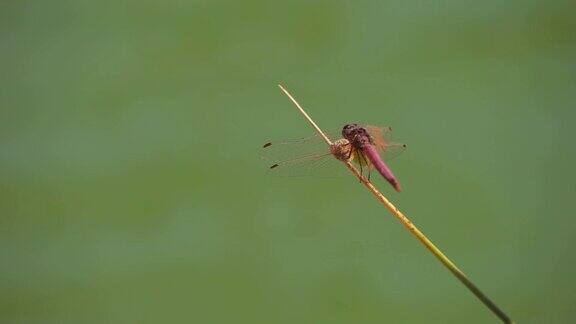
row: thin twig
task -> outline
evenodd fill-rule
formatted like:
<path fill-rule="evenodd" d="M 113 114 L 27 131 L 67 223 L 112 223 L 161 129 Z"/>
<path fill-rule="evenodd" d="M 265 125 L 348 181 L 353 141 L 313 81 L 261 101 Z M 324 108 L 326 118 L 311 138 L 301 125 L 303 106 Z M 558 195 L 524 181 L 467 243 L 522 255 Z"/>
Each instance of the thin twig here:
<path fill-rule="evenodd" d="M 486 306 L 500 319 L 505 323 L 513 323 L 510 317 L 503 311 L 474 285 L 460 269 L 438 248 L 397 208 L 367 179 L 359 171 L 350 161 L 343 161 L 347 167 L 377 199 L 437 258 L 455 277 L 459 280 Z M 282 85 L 278 85 L 281 89 L 290 99 L 296 106 L 302 114 L 307 120 L 325 140 L 328 145 L 332 145 L 332 142 L 317 125 L 287 90 Z"/>
<path fill-rule="evenodd" d="M 289 98 L 295 105 L 299 110 L 301 113 L 307 120 L 323 138 L 326 142 L 327 144 L 331 146 L 332 144 L 331 140 L 325 134 L 317 125 L 305 111 L 293 97 L 282 85 L 278 85 L 280 88 Z"/>

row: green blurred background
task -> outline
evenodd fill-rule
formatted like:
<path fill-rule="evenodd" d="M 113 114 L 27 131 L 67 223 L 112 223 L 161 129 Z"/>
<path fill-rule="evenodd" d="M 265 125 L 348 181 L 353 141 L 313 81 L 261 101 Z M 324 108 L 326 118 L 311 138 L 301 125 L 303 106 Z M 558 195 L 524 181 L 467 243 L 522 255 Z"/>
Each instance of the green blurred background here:
<path fill-rule="evenodd" d="M 260 147 L 264 140 L 307 136 L 313 132 L 275 85 L 284 82 L 322 127 L 333 129 L 354 121 L 394 126 L 396 137 L 409 145 L 406 152 L 390 164 L 406 190 L 398 195 L 384 182 L 376 181 L 383 191 L 493 299 L 520 323 L 567 323 L 576 321 L 575 193 L 576 7 L 574 1 L 357 1 L 1 1 L 0 10 L 0 323 L 491 323 L 497 320 L 351 177 L 338 180 L 270 177 L 260 161 Z"/>

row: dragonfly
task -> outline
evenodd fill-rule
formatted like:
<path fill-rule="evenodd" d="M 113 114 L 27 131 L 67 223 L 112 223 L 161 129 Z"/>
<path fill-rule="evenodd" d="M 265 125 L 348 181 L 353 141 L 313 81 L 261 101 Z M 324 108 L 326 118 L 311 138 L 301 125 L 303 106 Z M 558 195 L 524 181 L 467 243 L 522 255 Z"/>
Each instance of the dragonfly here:
<path fill-rule="evenodd" d="M 359 167 L 362 174 L 366 173 L 369 180 L 373 170 L 376 170 L 398 193 L 403 189 L 391 170 L 385 162 L 397 156 L 405 150 L 406 144 L 396 143 L 391 140 L 392 128 L 368 125 L 364 126 L 354 123 L 344 125 L 340 131 L 328 133 L 334 141 L 329 147 L 323 140 L 320 135 L 294 140 L 272 141 L 265 143 L 262 147 L 264 157 L 270 161 L 269 169 L 272 173 L 285 175 L 297 174 L 296 170 L 303 170 L 307 173 L 315 174 L 320 169 L 324 168 L 328 162 L 337 160 L 353 162 Z"/>

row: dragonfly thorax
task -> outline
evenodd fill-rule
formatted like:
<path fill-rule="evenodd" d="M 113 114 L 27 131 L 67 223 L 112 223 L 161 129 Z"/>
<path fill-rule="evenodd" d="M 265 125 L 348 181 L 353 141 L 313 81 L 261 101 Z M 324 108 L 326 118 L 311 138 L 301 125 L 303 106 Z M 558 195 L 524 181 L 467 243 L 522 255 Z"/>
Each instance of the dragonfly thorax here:
<path fill-rule="evenodd" d="M 342 132 L 342 136 L 349 141 L 352 146 L 357 149 L 361 149 L 367 145 L 372 143 L 372 140 L 367 130 L 357 124 L 348 124 L 343 127 Z"/>

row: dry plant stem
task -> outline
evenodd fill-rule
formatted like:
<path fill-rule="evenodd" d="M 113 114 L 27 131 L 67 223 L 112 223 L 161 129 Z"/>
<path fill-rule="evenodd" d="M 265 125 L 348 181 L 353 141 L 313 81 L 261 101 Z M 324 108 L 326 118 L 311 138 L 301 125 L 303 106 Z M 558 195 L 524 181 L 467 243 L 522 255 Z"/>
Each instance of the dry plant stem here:
<path fill-rule="evenodd" d="M 345 162 L 347 167 L 380 202 L 425 246 L 439 261 L 443 264 L 479 299 L 497 316 L 505 323 L 514 323 L 499 307 L 480 291 L 478 287 L 472 283 L 462 271 L 438 248 L 401 212 L 382 194 L 374 186 L 369 180 L 365 178 L 351 162 Z"/>
<path fill-rule="evenodd" d="M 405 226 L 432 254 L 477 297 L 486 306 L 505 323 L 513 323 L 509 316 L 505 313 L 475 286 L 459 268 L 445 255 L 401 212 L 367 179 L 363 176 L 355 166 L 350 162 L 346 160 L 345 164 L 348 168 L 377 199 Z M 324 139 L 328 145 L 332 145 L 331 141 L 304 110 L 286 89 L 282 85 L 278 85 L 281 89 L 290 99 L 296 106 L 306 119 Z"/>
<path fill-rule="evenodd" d="M 303 115 L 306 119 L 324 139 L 328 145 L 332 145 L 331 141 L 325 134 L 317 125 L 305 111 L 293 97 L 282 85 L 278 85 L 280 88 L 289 98 L 295 105 Z"/>

